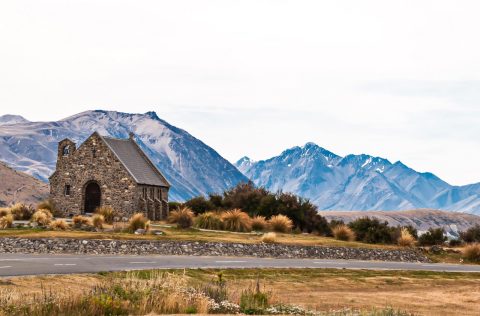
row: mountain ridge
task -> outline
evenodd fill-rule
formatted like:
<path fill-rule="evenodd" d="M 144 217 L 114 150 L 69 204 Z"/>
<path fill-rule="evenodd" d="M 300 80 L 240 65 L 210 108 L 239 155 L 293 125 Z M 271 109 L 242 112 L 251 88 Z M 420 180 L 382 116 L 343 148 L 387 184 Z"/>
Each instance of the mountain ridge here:
<path fill-rule="evenodd" d="M 161 119 L 152 111 L 142 114 L 100 110 L 93 110 L 81 112 L 57 121 L 45 122 L 22 122 L 4 125 L 0 125 L 0 160 L 7 162 L 16 169 L 23 171 L 45 181 L 55 168 L 58 141 L 68 137 L 79 145 L 89 136 L 96 131 L 102 135 L 118 138 L 127 138 L 130 132 L 135 133 L 137 141 L 141 147 L 172 184 L 171 199 L 181 201 L 199 195 L 222 191 L 247 180 L 234 166 L 222 157 L 213 149 L 181 128 L 176 127 Z"/>
<path fill-rule="evenodd" d="M 238 169 L 257 185 L 262 186 L 273 191 L 288 191 L 309 199 L 322 210 L 361 210 L 365 211 L 386 210 L 422 209 L 427 208 L 480 214 L 480 183 L 463 186 L 454 186 L 449 184 L 430 172 L 418 172 L 399 161 L 392 163 L 387 159 L 364 154 L 357 155 L 351 154 L 342 157 L 309 141 L 303 146 L 297 146 L 284 150 L 280 155 L 264 160 L 254 161 L 245 156 L 235 163 Z"/>

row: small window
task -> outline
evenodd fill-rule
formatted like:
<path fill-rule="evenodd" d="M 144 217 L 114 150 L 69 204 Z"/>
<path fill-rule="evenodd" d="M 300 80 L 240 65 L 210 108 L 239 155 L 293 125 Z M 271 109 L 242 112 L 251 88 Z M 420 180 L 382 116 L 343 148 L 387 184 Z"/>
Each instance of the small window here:
<path fill-rule="evenodd" d="M 63 149 L 62 154 L 64 156 L 68 156 L 70 152 L 70 145 L 66 145 Z"/>
<path fill-rule="evenodd" d="M 95 158 L 96 158 L 96 149 L 97 148 L 93 147 L 92 152 L 92 157 Z"/>
<path fill-rule="evenodd" d="M 65 185 L 65 196 L 70 196 L 71 192 L 71 186 L 69 185 Z"/>

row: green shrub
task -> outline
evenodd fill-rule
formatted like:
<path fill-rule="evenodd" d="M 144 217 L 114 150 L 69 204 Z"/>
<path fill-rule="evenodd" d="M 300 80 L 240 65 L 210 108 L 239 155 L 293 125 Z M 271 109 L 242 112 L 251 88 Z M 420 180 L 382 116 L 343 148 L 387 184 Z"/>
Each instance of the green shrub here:
<path fill-rule="evenodd" d="M 358 241 L 369 243 L 378 243 L 391 244 L 395 243 L 400 235 L 400 229 L 398 228 L 389 227 L 387 222 L 381 222 L 375 218 L 364 217 L 355 220 L 348 224 L 348 225 L 354 232 Z"/>
<path fill-rule="evenodd" d="M 99 207 L 95 210 L 95 214 L 98 214 L 104 217 L 104 222 L 111 225 L 112 224 L 113 224 L 116 213 L 112 206 L 102 206 L 100 207 Z"/>
<path fill-rule="evenodd" d="M 287 233 L 291 232 L 293 225 L 293 223 L 291 219 L 284 215 L 275 215 L 277 216 L 273 216 L 268 220 L 268 224 L 269 228 L 275 232 L 283 233 Z"/>
<path fill-rule="evenodd" d="M 214 209 L 214 205 L 208 200 L 204 197 L 203 196 L 199 196 L 191 199 L 188 201 L 184 203 L 184 206 L 189 208 L 190 209 L 196 214 L 200 214 L 210 210 Z"/>
<path fill-rule="evenodd" d="M 183 206 L 182 203 L 171 201 L 172 202 L 168 202 L 168 206 L 170 211 L 173 211 L 178 209 L 182 207 Z"/>
<path fill-rule="evenodd" d="M 242 313 L 249 315 L 260 315 L 265 314 L 265 310 L 269 307 L 269 294 L 261 291 L 259 282 L 257 279 L 257 283 L 255 288 L 249 288 L 243 291 L 242 292 L 240 298 L 240 309 Z"/>
<path fill-rule="evenodd" d="M 187 207 L 183 207 L 183 208 L 170 212 L 168 219 L 168 222 L 177 224 L 178 227 L 183 229 L 190 228 L 193 224 L 194 217 L 194 213 Z"/>
<path fill-rule="evenodd" d="M 251 219 L 248 214 L 244 212 L 239 209 L 235 209 L 233 210 L 227 211 L 222 214 L 222 218 L 224 229 L 229 231 L 240 232 L 248 232 L 252 230 Z"/>
<path fill-rule="evenodd" d="M 149 230 L 150 226 L 150 221 L 145 217 L 143 213 L 136 213 L 129 219 L 128 226 L 129 231 L 134 232 L 138 229 L 140 229 Z"/>
<path fill-rule="evenodd" d="M 467 243 L 480 242 L 480 225 L 476 224 L 475 226 L 471 227 L 464 232 L 461 232 L 460 235 L 460 239 Z"/>
<path fill-rule="evenodd" d="M 430 228 L 429 230 L 418 238 L 418 244 L 421 246 L 425 246 L 442 245 L 446 242 L 447 238 L 444 234 L 444 230 L 441 228 Z"/>
<path fill-rule="evenodd" d="M 220 215 L 214 212 L 205 212 L 205 213 L 198 215 L 196 219 L 195 220 L 195 226 L 202 229 L 217 230 L 221 230 L 224 228 L 222 219 Z"/>

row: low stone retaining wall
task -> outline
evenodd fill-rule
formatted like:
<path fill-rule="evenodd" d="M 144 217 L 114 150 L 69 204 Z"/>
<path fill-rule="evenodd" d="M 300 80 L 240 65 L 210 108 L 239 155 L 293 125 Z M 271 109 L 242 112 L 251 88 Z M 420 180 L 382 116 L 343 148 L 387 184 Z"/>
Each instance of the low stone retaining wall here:
<path fill-rule="evenodd" d="M 367 260 L 411 262 L 429 262 L 428 258 L 419 250 L 393 250 L 337 247 L 309 246 L 286 245 L 280 244 L 252 244 L 186 241 L 156 241 L 134 240 L 101 240 L 37 238 L 0 238 L 0 253 L 79 254 L 112 254 L 135 255 L 184 255 L 207 256 L 237 256 L 283 258 L 339 259 Z"/>

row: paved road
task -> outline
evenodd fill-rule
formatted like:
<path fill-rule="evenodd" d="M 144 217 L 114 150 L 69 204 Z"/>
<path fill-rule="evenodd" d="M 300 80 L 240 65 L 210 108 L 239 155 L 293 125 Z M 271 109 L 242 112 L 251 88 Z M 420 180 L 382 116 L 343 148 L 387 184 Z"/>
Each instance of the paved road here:
<path fill-rule="evenodd" d="M 26 275 L 56 274 L 89 273 L 107 271 L 114 271 L 150 269 L 185 268 L 316 268 L 360 269 L 381 270 L 407 270 L 430 271 L 461 272 L 480 272 L 480 265 L 463 265 L 441 264 L 411 263 L 366 261 L 342 260 L 291 259 L 279 259 L 224 257 L 171 256 L 116 256 L 84 255 L 43 255 L 21 254 L 0 254 L 0 277 Z"/>

